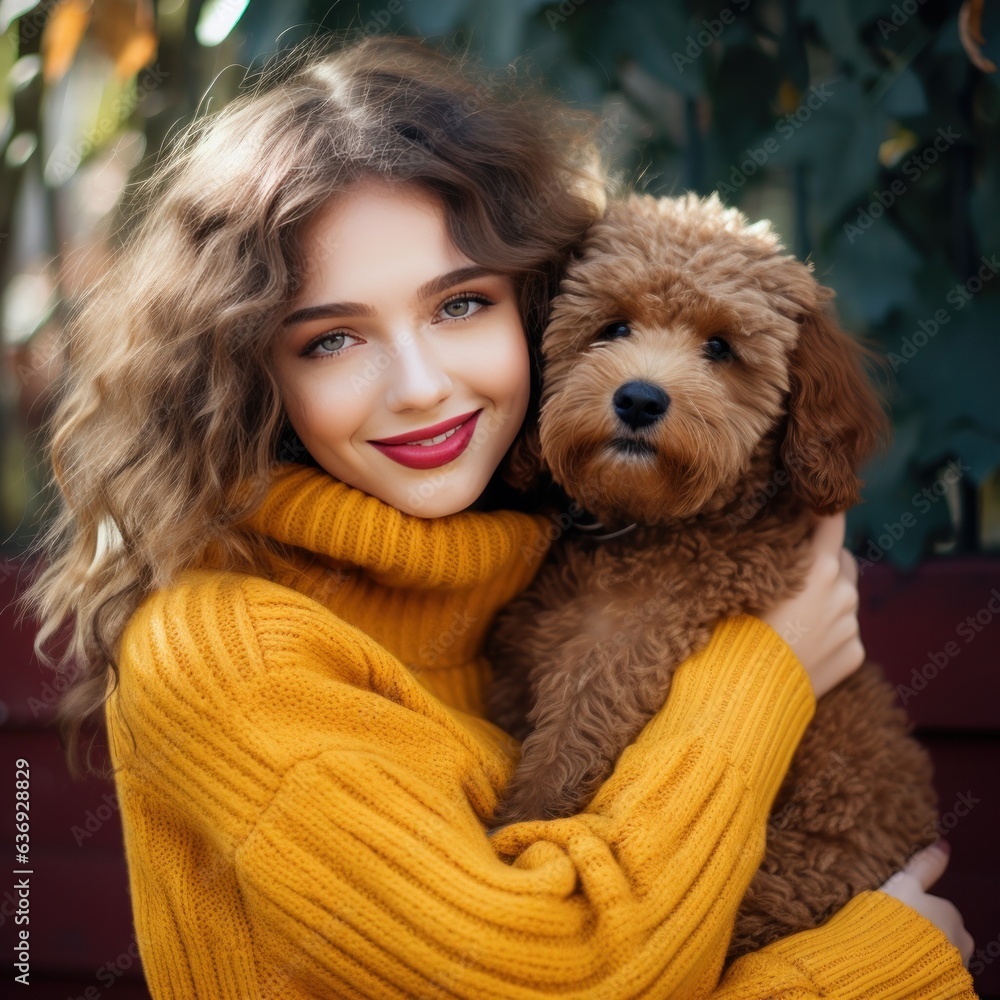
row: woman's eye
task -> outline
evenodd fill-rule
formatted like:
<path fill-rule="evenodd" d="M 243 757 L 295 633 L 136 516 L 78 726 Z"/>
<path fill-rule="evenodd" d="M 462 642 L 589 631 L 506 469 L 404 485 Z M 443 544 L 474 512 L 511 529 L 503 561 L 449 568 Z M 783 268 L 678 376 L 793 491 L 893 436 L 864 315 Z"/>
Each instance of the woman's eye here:
<path fill-rule="evenodd" d="M 309 343 L 303 352 L 304 355 L 316 357 L 329 356 L 340 353 L 346 345 L 345 340 L 351 335 L 339 332 L 325 334 L 315 339 Z"/>
<path fill-rule="evenodd" d="M 483 296 L 464 295 L 447 301 L 440 309 L 448 318 L 459 319 L 466 319 L 477 313 L 480 309 L 495 304 Z M 470 308 L 475 305 L 475 309 Z"/>
<path fill-rule="evenodd" d="M 600 331 L 597 337 L 598 340 L 611 340 L 629 336 L 632 331 L 630 327 L 626 322 L 620 321 L 616 321 L 609 324 Z"/>
<path fill-rule="evenodd" d="M 704 348 L 705 353 L 711 360 L 735 360 L 736 357 L 729 344 L 724 338 L 716 336 L 706 341 Z"/>

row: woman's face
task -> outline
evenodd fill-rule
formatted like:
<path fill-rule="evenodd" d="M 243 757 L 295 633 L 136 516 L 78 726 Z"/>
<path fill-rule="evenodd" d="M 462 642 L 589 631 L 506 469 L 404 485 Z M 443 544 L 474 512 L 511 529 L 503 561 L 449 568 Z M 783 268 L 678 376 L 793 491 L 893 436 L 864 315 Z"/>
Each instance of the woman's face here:
<path fill-rule="evenodd" d="M 415 185 L 365 179 L 331 200 L 303 232 L 309 272 L 276 342 L 274 360 L 288 419 L 311 455 L 329 474 L 406 512 L 435 518 L 465 509 L 480 496 L 521 427 L 530 398 L 529 356 L 512 279 L 477 266 L 450 242 L 443 207 L 432 194 Z"/>

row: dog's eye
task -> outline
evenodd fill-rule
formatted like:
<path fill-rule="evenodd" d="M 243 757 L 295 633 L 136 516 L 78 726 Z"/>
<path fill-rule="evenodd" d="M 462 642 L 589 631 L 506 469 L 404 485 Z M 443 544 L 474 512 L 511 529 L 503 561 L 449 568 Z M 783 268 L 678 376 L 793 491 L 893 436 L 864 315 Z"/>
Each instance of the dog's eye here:
<path fill-rule="evenodd" d="M 711 338 L 705 343 L 704 348 L 705 354 L 713 360 L 735 360 L 736 356 L 727 341 L 721 337 L 716 336 Z"/>
<path fill-rule="evenodd" d="M 627 323 L 620 321 L 615 321 L 604 328 L 598 335 L 597 340 L 610 340 L 628 336 L 632 332 L 630 327 Z"/>

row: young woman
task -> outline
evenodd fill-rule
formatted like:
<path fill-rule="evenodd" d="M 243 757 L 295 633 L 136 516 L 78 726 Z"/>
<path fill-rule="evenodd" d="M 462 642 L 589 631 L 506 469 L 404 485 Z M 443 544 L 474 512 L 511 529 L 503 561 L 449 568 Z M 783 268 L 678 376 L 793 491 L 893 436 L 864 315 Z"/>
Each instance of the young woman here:
<path fill-rule="evenodd" d="M 719 977 L 736 910 L 763 852 L 769 808 L 818 697 L 861 664 L 855 571 L 842 545 L 843 519 L 827 519 L 818 531 L 808 587 L 763 620 L 745 616 L 722 623 L 708 647 L 680 668 L 668 702 L 627 752 L 587 812 L 562 820 L 508 825 L 488 836 L 487 821 L 516 763 L 516 744 L 482 716 L 490 668 L 480 651 L 493 614 L 531 581 L 553 539 L 552 521 L 504 492 L 503 475 L 538 401 L 536 347 L 562 262 L 605 202 L 596 122 L 515 79 L 486 79 L 413 40 L 381 38 L 326 52 L 301 52 L 291 72 L 196 124 L 166 159 L 149 191 L 146 217 L 78 317 L 51 451 L 64 509 L 47 543 L 51 562 L 32 590 L 44 644 L 68 617 L 75 621 L 70 653 L 84 671 L 61 707 L 68 737 L 75 742 L 83 719 L 103 708 L 119 798 L 139 949 L 154 998 L 345 997 L 974 997 L 961 957 L 971 946 L 954 907 L 923 892 L 944 866 L 941 850 L 922 854 L 886 891 L 862 893 L 824 925 L 744 957 Z M 792 651 L 777 632 L 793 621 L 802 635 Z"/>

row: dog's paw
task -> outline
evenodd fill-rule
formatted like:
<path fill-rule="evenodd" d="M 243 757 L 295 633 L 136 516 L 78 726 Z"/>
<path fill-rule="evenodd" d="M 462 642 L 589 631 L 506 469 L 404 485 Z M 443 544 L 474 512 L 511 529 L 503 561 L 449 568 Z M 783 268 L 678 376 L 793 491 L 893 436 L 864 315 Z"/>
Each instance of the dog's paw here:
<path fill-rule="evenodd" d="M 582 811 L 588 800 L 576 790 L 564 788 L 551 789 L 532 785 L 515 785 L 496 811 L 493 820 L 494 827 L 535 820 L 550 820 L 574 815 Z"/>
<path fill-rule="evenodd" d="M 508 826 L 512 823 L 524 823 L 534 819 L 559 819 L 564 816 L 572 816 L 575 810 L 570 806 L 550 801 L 540 796 L 530 795 L 516 795 L 512 798 L 505 800 L 493 817 L 493 827 Z"/>

